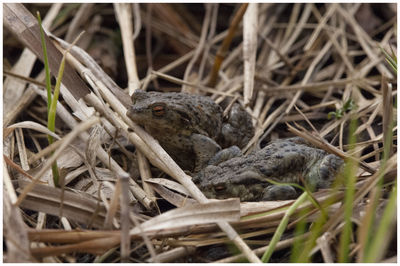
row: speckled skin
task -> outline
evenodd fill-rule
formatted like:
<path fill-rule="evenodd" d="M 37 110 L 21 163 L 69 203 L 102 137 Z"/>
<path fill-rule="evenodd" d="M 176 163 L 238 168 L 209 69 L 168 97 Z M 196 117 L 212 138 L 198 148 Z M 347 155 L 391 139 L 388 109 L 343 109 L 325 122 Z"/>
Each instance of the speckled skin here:
<path fill-rule="evenodd" d="M 336 156 L 308 145 L 302 138 L 292 138 L 291 139 L 279 140 L 271 143 L 262 149 L 246 156 L 242 156 L 230 159 L 217 165 L 210 165 L 197 174 L 194 181 L 208 198 L 219 198 L 240 197 L 241 201 L 283 200 L 297 197 L 298 193 L 293 187 L 286 185 L 272 185 L 264 179 L 268 178 L 278 182 L 291 183 L 301 183 L 301 177 L 314 190 L 321 188 L 328 188 L 343 165 L 343 160 Z"/>
<path fill-rule="evenodd" d="M 134 121 L 143 126 L 148 131 L 183 169 L 196 172 L 205 167 L 206 163 L 222 148 L 217 142 L 222 142 L 222 147 L 233 145 L 244 146 L 251 137 L 254 131 L 251 122 L 250 115 L 243 110 L 244 114 L 235 106 L 231 112 L 231 124 L 223 125 L 222 116 L 223 112 L 222 108 L 208 97 L 196 95 L 191 95 L 183 93 L 174 93 L 148 92 L 137 90 L 132 96 L 133 104 L 126 114 Z M 238 121 L 246 121 L 241 125 L 247 128 L 247 130 L 236 129 Z M 237 137 L 231 135 L 238 131 L 251 133 L 243 133 Z M 239 113 L 240 118 L 236 118 L 235 112 Z M 225 136 L 221 133 L 224 127 Z"/>

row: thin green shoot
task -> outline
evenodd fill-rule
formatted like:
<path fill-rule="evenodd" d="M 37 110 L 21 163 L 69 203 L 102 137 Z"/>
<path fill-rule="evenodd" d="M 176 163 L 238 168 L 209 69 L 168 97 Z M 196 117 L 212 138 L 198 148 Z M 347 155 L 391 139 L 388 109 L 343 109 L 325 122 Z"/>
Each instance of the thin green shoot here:
<path fill-rule="evenodd" d="M 274 185 L 287 185 L 295 187 L 301 190 L 307 194 L 311 202 L 311 203 L 315 205 L 315 207 L 319 209 L 323 215 L 327 216 L 326 212 L 325 211 L 320 205 L 313 195 L 310 189 L 304 181 L 305 187 L 295 183 L 288 183 L 278 182 L 268 178 L 265 178 L 265 180 Z"/>
<path fill-rule="evenodd" d="M 317 238 L 321 236 L 321 232 L 324 224 L 326 223 L 327 219 L 327 217 L 321 213 L 317 219 L 313 224 L 310 230 L 310 234 L 307 240 L 306 241 L 302 241 L 301 246 L 301 250 L 297 250 L 296 252 L 292 254 L 291 258 L 291 262 L 302 263 L 306 263 L 310 262 L 311 258 L 310 254 L 311 254 L 312 249 L 315 247 Z M 326 201 L 324 202 L 322 208 L 327 208 L 335 202 L 336 202 L 335 197 L 331 197 Z M 298 230 L 302 230 L 301 228 L 299 229 L 295 229 Z"/>
<path fill-rule="evenodd" d="M 278 243 L 287 226 L 290 217 L 297 209 L 306 199 L 307 198 L 307 194 L 305 191 L 290 207 L 285 214 L 280 223 L 274 235 L 271 240 L 267 249 L 263 255 L 261 259 L 264 263 L 268 262 L 272 255 L 277 243 Z"/>
<path fill-rule="evenodd" d="M 389 236 L 390 232 L 390 224 L 393 218 L 392 215 L 396 213 L 396 200 L 397 198 L 396 181 L 393 189 L 389 198 L 388 203 L 381 220 L 380 224 L 376 233 L 373 233 L 374 229 L 374 225 L 373 221 L 376 215 L 371 215 L 371 220 L 368 225 L 368 235 L 364 253 L 363 262 L 378 262 L 383 252 L 386 243 L 383 241 L 388 241 Z M 383 186 L 383 179 L 384 175 L 390 155 L 390 146 L 393 140 L 392 130 L 389 130 L 385 138 L 383 156 L 380 169 L 377 186 L 377 192 L 374 200 L 377 204 L 380 198 L 381 193 Z M 393 123 L 392 121 L 391 129 L 393 128 Z M 391 202 L 392 199 L 395 202 Z"/>
<path fill-rule="evenodd" d="M 66 56 L 69 51 L 72 47 L 77 41 L 79 39 L 83 32 L 79 35 L 64 53 L 59 67 L 58 74 L 56 80 L 56 84 L 54 90 L 53 97 L 51 96 L 51 92 L 50 73 L 47 54 L 47 47 L 46 49 L 44 30 L 43 31 L 40 15 L 37 11 L 38 16 L 38 20 L 40 31 L 44 57 L 46 73 L 46 84 L 48 95 L 48 129 L 53 132 L 55 132 L 56 109 L 58 101 L 61 85 L 63 75 L 65 66 Z M 53 179 L 56 186 L 59 186 L 60 177 L 58 169 L 56 160 L 52 166 Z M 54 140 L 50 135 L 48 138 L 50 144 L 52 144 Z"/>
<path fill-rule="evenodd" d="M 52 98 L 51 87 L 51 81 L 50 70 L 48 61 L 47 48 L 44 36 L 44 30 L 43 30 L 41 17 L 39 12 L 37 12 L 37 18 L 40 26 L 41 40 L 42 45 L 44 62 L 45 70 L 45 77 L 47 93 L 47 99 L 48 97 L 47 106 L 47 111 L 48 109 L 49 111 Z M 49 136 L 49 137 L 53 138 L 50 136 Z"/>
<path fill-rule="evenodd" d="M 370 263 L 374 262 L 377 263 L 383 256 L 387 246 L 389 243 L 392 236 L 392 233 L 390 229 L 394 227 L 395 219 L 396 221 L 397 199 L 397 181 L 395 183 L 389 197 L 388 202 L 383 214 L 378 228 L 371 240 L 371 244 L 368 252 L 365 253 L 365 257 L 363 262 Z"/>
<path fill-rule="evenodd" d="M 381 186 L 378 181 L 379 188 L 376 188 L 372 190 L 371 189 L 369 202 L 366 208 L 365 214 L 361 221 L 361 223 L 358 229 L 357 235 L 358 243 L 360 247 L 357 257 L 359 261 L 357 262 L 361 262 L 365 257 L 366 252 L 368 252 L 370 245 L 371 247 L 371 242 L 373 231 L 376 213 L 376 209 L 380 200 L 381 194 Z"/>
<path fill-rule="evenodd" d="M 61 83 L 64 71 L 66 59 L 66 57 L 70 50 L 75 44 L 79 39 L 82 36 L 83 32 L 81 32 L 71 45 L 70 45 L 66 51 L 64 51 L 62 59 L 60 64 L 56 81 L 56 85 L 55 85 L 53 98 L 48 115 L 48 127 L 52 132 L 53 130 L 54 133 L 55 129 L 56 109 L 59 95 L 61 86 Z M 54 180 L 55 184 L 59 184 L 59 175 L 57 175 L 57 179 L 55 178 Z M 56 168 L 56 163 L 55 166 Z"/>
<path fill-rule="evenodd" d="M 55 115 L 54 117 L 54 121 L 49 120 L 51 109 L 52 103 L 58 101 L 58 97 L 56 98 L 52 98 L 51 87 L 51 81 L 50 70 L 48 60 L 47 48 L 45 40 L 45 36 L 44 31 L 42 25 L 41 17 L 39 12 L 37 12 L 38 21 L 40 32 L 43 54 L 45 68 L 46 80 L 47 97 L 48 99 L 47 103 L 48 125 L 48 129 L 52 131 L 53 132 L 55 132 L 55 126 L 51 126 L 56 124 L 55 123 Z M 57 163 L 57 161 L 55 161 L 52 166 L 53 181 L 54 181 L 55 186 L 59 186 L 59 173 Z M 52 136 L 48 136 L 48 141 L 50 145 L 54 142 L 54 140 Z"/>
<path fill-rule="evenodd" d="M 346 182 L 346 188 L 344 202 L 344 225 L 343 230 L 340 237 L 339 252 L 339 256 L 338 260 L 342 263 L 349 263 L 350 243 L 353 229 L 352 224 L 351 218 L 353 213 L 353 203 L 354 199 L 356 178 L 356 174 L 358 167 L 358 163 L 354 159 L 350 158 L 346 162 L 344 170 L 344 175 Z M 350 152 L 355 149 L 356 137 L 354 133 L 357 127 L 357 119 L 351 119 L 349 129 L 349 138 Z"/>
<path fill-rule="evenodd" d="M 296 262 L 297 258 L 299 258 L 300 255 L 304 247 L 304 239 L 298 238 L 298 237 L 303 235 L 306 233 L 307 229 L 307 222 L 306 217 L 309 211 L 308 207 L 305 209 L 301 210 L 299 215 L 301 218 L 297 223 L 294 232 L 294 243 L 293 243 L 291 251 L 290 262 Z"/>

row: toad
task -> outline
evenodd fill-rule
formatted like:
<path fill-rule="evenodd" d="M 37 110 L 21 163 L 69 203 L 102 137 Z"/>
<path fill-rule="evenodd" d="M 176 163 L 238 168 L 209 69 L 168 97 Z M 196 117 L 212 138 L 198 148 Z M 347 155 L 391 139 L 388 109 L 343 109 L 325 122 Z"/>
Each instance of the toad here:
<path fill-rule="evenodd" d="M 146 131 L 159 141 L 160 144 L 177 163 L 183 169 L 193 172 L 197 172 L 204 168 L 211 159 L 214 163 L 234 157 L 240 154 L 240 148 L 245 146 L 250 139 L 254 134 L 254 129 L 252 124 L 250 115 L 238 104 L 234 104 L 231 109 L 227 119 L 223 118 L 223 109 L 209 97 L 178 92 L 170 92 L 166 93 L 158 92 L 148 92 L 137 89 L 132 96 L 133 104 L 128 110 L 127 115 L 135 122 L 144 127 Z M 230 147 L 227 150 L 221 149 Z"/>
<path fill-rule="evenodd" d="M 303 179 L 312 191 L 322 188 L 328 188 L 342 168 L 344 163 L 342 159 L 335 155 L 326 152 L 312 146 L 303 139 L 297 137 L 279 140 L 273 142 L 261 149 L 253 152 L 248 155 L 239 156 L 213 165 L 208 166 L 197 174 L 193 179 L 196 184 L 207 197 L 221 199 L 233 197 L 238 197 L 243 201 L 260 201 L 293 199 L 299 196 L 299 192 L 293 187 L 289 185 L 274 185 L 268 182 L 267 178 L 280 183 L 295 183 L 300 184 Z"/>

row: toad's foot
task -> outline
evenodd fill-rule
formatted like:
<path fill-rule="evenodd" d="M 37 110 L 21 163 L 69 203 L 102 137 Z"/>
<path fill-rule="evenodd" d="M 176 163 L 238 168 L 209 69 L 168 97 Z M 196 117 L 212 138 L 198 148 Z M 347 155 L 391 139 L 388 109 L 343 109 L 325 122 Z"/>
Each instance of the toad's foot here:
<path fill-rule="evenodd" d="M 193 145 L 193 149 L 196 156 L 195 166 L 194 171 L 195 173 L 198 172 L 205 167 L 210 160 L 217 152 L 221 150 L 221 147 L 212 139 L 204 135 L 198 134 L 192 134 L 191 138 Z"/>
<path fill-rule="evenodd" d="M 232 158 L 242 156 L 242 153 L 238 146 L 232 146 L 231 147 L 221 150 L 214 155 L 208 163 L 208 165 L 217 165 Z"/>
<path fill-rule="evenodd" d="M 251 117 L 240 104 L 234 103 L 229 113 L 227 121 L 222 125 L 221 134 L 221 138 L 219 142 L 222 147 L 229 147 L 235 145 L 242 148 L 250 141 L 254 134 L 254 129 Z"/>

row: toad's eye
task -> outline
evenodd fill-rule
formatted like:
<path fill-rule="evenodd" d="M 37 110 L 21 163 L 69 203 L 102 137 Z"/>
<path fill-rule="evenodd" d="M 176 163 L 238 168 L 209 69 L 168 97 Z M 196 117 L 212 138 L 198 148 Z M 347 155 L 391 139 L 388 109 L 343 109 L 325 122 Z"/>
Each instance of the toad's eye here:
<path fill-rule="evenodd" d="M 157 104 L 152 107 L 152 114 L 157 117 L 160 117 L 165 115 L 165 105 L 163 104 Z"/>
<path fill-rule="evenodd" d="M 214 186 L 215 191 L 217 192 L 224 191 L 226 187 L 225 186 L 224 184 L 221 184 Z"/>

